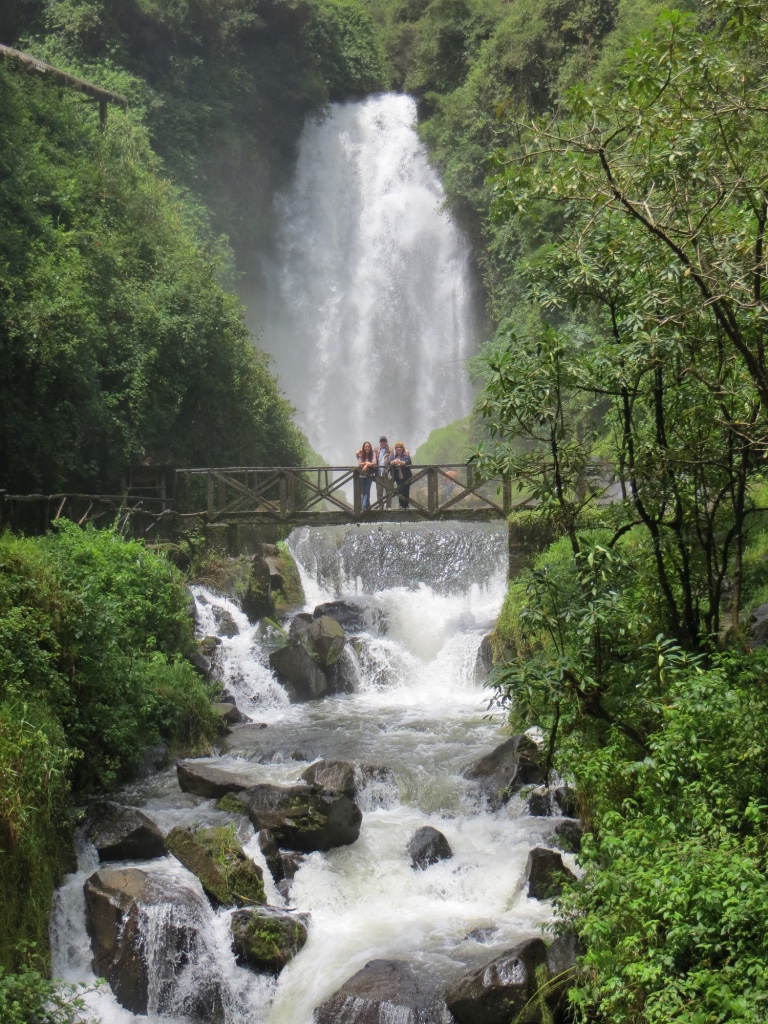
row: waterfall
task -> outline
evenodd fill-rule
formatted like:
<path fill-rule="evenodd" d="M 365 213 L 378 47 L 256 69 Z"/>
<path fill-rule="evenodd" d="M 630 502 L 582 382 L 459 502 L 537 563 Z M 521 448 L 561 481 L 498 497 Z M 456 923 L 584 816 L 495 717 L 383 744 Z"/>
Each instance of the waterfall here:
<path fill-rule="evenodd" d="M 443 206 L 445 193 L 415 130 L 416 104 L 408 95 L 385 94 L 335 106 L 321 123 L 308 123 L 301 137 L 294 179 L 277 201 L 277 243 L 264 269 L 265 289 L 258 301 L 260 344 L 274 356 L 280 379 L 313 446 L 333 464 L 348 465 L 363 439 L 376 443 L 381 432 L 415 450 L 432 429 L 468 414 L 472 396 L 465 363 L 475 349 L 477 317 L 469 246 Z"/>

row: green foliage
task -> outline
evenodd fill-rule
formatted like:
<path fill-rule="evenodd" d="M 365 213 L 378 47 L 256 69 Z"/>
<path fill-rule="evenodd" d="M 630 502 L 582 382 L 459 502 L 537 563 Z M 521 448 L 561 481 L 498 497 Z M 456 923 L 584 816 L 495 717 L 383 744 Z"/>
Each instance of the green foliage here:
<path fill-rule="evenodd" d="M 661 727 L 651 741 L 650 757 L 639 763 L 628 758 L 615 743 L 597 751 L 568 751 L 578 782 L 590 791 L 594 826 L 581 851 L 586 877 L 562 902 L 561 911 L 586 944 L 585 973 L 572 996 L 579 1019 L 657 1023 L 735 1021 L 754 1024 L 765 1019 L 768 994 L 764 917 L 768 892 L 764 870 L 767 801 L 766 778 L 766 657 L 721 661 L 708 672 L 677 672 L 668 685 Z"/>
<path fill-rule="evenodd" d="M 116 489 L 123 467 L 144 457 L 177 464 L 217 464 L 247 461 L 296 465 L 301 459 L 303 442 L 264 356 L 253 347 L 237 299 L 222 290 L 216 279 L 227 272 L 226 248 L 208 238 L 202 213 L 161 177 L 144 128 L 131 117 L 114 111 L 102 133 L 95 112 L 85 116 L 81 101 L 69 91 L 59 98 L 46 87 L 0 70 L 0 135 L 4 139 L 0 186 L 0 207 L 7 211 L 0 249 L 0 352 L 5 370 L 0 389 L 0 478 L 13 490 Z"/>
<path fill-rule="evenodd" d="M 163 741 L 173 747 L 206 751 L 219 730 L 209 688 L 181 657 L 191 644 L 191 625 L 185 611 L 186 596 L 179 573 L 164 559 L 110 530 L 83 530 L 63 520 L 57 533 L 36 539 L 0 536 L 0 773 L 4 781 L 0 798 L 0 906 L 2 910 L 0 965 L 16 967 L 16 942 L 31 938 L 42 944 L 46 935 L 52 890 L 71 856 L 70 792 L 101 792 L 128 778 L 142 759 L 147 746 Z"/>
<path fill-rule="evenodd" d="M 96 1020 L 86 1014 L 82 987 L 64 986 L 49 980 L 38 970 L 24 962 L 16 973 L 8 975 L 0 965 L 0 1018 L 4 1024 L 97 1024 Z M 27 953 L 35 951 L 34 947 Z"/>
<path fill-rule="evenodd" d="M 482 435 L 482 430 L 474 414 L 445 426 L 433 429 L 427 439 L 412 455 L 413 463 L 417 465 L 465 463 Z"/>

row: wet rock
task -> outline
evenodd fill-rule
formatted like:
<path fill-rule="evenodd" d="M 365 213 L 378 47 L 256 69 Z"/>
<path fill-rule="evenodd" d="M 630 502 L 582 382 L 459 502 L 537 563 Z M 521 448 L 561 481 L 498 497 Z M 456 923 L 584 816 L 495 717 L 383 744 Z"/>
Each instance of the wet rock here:
<path fill-rule="evenodd" d="M 538 847 L 529 852 L 526 868 L 526 875 L 528 879 L 528 896 L 540 900 L 546 900 L 560 894 L 566 881 L 575 880 L 575 876 L 563 863 L 561 854 L 545 848 Z"/>
<path fill-rule="evenodd" d="M 316 619 L 325 616 L 332 618 L 342 626 L 346 632 L 356 633 L 365 630 L 365 611 L 363 606 L 350 601 L 339 600 L 330 602 L 326 602 L 315 607 L 312 615 Z"/>
<path fill-rule="evenodd" d="M 549 982 L 546 988 L 546 1002 L 553 1012 L 555 1021 L 565 1021 L 570 1019 L 567 1013 L 568 1002 L 567 997 L 568 988 L 572 985 L 579 951 L 576 936 L 571 933 L 556 937 L 547 947 L 546 963 Z"/>
<path fill-rule="evenodd" d="M 292 622 L 289 642 L 283 647 L 271 653 L 269 657 L 270 665 L 294 702 L 305 702 L 338 693 L 354 692 L 355 684 L 354 672 L 349 659 L 342 657 L 346 640 L 342 627 L 332 619 L 326 616 L 308 622 L 296 616 Z"/>
<path fill-rule="evenodd" d="M 242 792 L 254 784 L 254 777 L 245 773 L 241 774 L 221 768 L 209 761 L 199 761 L 192 759 L 181 759 L 176 761 L 177 776 L 180 788 L 185 792 L 209 799 L 221 798 L 229 793 Z"/>
<path fill-rule="evenodd" d="M 576 793 L 571 787 L 563 786 L 552 788 L 541 786 L 532 790 L 528 797 L 527 803 L 529 814 L 536 816 L 554 816 L 577 817 Z"/>
<path fill-rule="evenodd" d="M 257 839 L 260 850 L 265 859 L 268 868 L 273 879 L 276 884 L 283 880 L 284 876 L 283 866 L 277 841 L 273 833 L 267 829 L 263 829 L 257 833 Z"/>
<path fill-rule="evenodd" d="M 300 643 L 294 641 L 269 654 L 269 664 L 286 690 L 292 702 L 302 703 L 323 698 L 330 693 L 327 676 L 310 652 Z"/>
<path fill-rule="evenodd" d="M 212 635 L 207 635 L 198 642 L 199 646 L 203 653 L 209 656 L 214 655 L 218 647 L 223 643 L 220 637 Z"/>
<path fill-rule="evenodd" d="M 193 828 L 176 827 L 166 837 L 166 847 L 187 869 L 197 876 L 213 905 L 229 907 L 265 903 L 265 898 L 262 869 L 246 855 L 240 843 L 235 838 L 232 828 Z"/>
<path fill-rule="evenodd" d="M 354 843 L 359 835 L 362 813 L 356 804 L 348 795 L 307 785 L 285 786 L 262 784 L 253 787 L 246 792 L 248 815 L 256 830 L 267 829 L 273 833 L 281 847 L 306 852 L 325 850 Z"/>
<path fill-rule="evenodd" d="M 290 636 L 297 639 L 305 634 L 307 627 L 313 622 L 313 617 L 311 613 L 303 612 L 299 612 L 291 619 L 288 631 Z"/>
<path fill-rule="evenodd" d="M 452 858 L 453 854 L 450 846 L 444 835 L 438 830 L 430 826 L 425 826 L 418 829 L 408 844 L 407 852 L 411 858 L 413 868 L 423 870 L 441 860 Z"/>
<path fill-rule="evenodd" d="M 417 978 L 407 962 L 396 960 L 373 960 L 351 978 L 332 996 L 315 1008 L 313 1020 L 317 1024 L 378 1024 L 391 1021 L 400 1024 L 440 1024 L 445 1018 L 444 1002 L 436 995 L 434 984 L 425 979 Z"/>
<path fill-rule="evenodd" d="M 490 638 L 490 634 L 486 634 L 482 639 L 477 652 L 474 670 L 474 677 L 476 684 L 483 684 L 489 677 L 493 667 L 493 652 Z"/>
<path fill-rule="evenodd" d="M 145 749 L 141 763 L 137 770 L 137 776 L 144 779 L 149 778 L 166 765 L 168 758 L 168 747 L 163 743 L 157 743 Z"/>
<path fill-rule="evenodd" d="M 135 860 L 151 859 L 165 855 L 166 849 L 162 832 L 149 817 L 136 808 L 122 806 L 113 802 L 105 801 L 93 805 L 90 809 L 85 835 L 98 851 L 100 861 Z"/>
<path fill-rule="evenodd" d="M 265 616 L 272 616 L 274 612 L 274 604 L 270 584 L 270 569 L 265 559 L 257 555 L 253 557 L 249 570 L 246 588 L 245 592 L 241 599 L 241 607 L 251 623 L 255 623 Z"/>
<path fill-rule="evenodd" d="M 450 987 L 446 993 L 446 1001 L 449 1010 L 460 1024 L 508 1024 L 512 1021 L 521 1024 L 538 1024 L 542 1019 L 541 1008 L 534 998 L 538 988 L 537 974 L 546 965 L 546 946 L 540 938 L 534 938 L 515 946 L 484 966 L 469 972 Z"/>
<path fill-rule="evenodd" d="M 102 869 L 91 875 L 85 883 L 86 925 L 91 944 L 94 974 L 106 979 L 118 1002 L 132 1014 L 148 1014 L 150 983 L 157 1012 L 162 1015 L 171 1009 L 182 976 L 198 958 L 205 945 L 203 936 L 211 917 L 202 895 L 195 890 L 182 887 L 171 876 L 131 869 Z M 209 976 L 197 978 L 184 1005 L 185 1015 L 192 1021 L 202 1022 L 217 1019 L 224 1013 L 218 983 Z M 147 950 L 148 920 L 159 913 L 165 922 L 161 930 L 153 929 L 160 948 Z"/>
<path fill-rule="evenodd" d="M 583 832 L 580 822 L 573 819 L 566 819 L 555 826 L 554 845 L 558 846 L 563 851 L 571 853 L 577 853 L 581 848 L 581 843 Z"/>
<path fill-rule="evenodd" d="M 292 881 L 299 869 L 306 860 L 306 856 L 302 853 L 281 851 L 280 855 L 284 877 L 287 881 Z"/>
<path fill-rule="evenodd" d="M 210 681 L 212 677 L 212 663 L 211 659 L 205 656 L 200 649 L 195 649 L 189 654 L 187 659 L 192 666 L 206 681 Z"/>
<path fill-rule="evenodd" d="M 231 613 L 226 609 L 215 605 L 212 609 L 213 616 L 219 636 L 223 636 L 230 638 L 239 635 L 239 629 Z"/>
<path fill-rule="evenodd" d="M 342 626 L 334 619 L 324 614 L 309 624 L 304 634 L 307 642 L 311 647 L 318 661 L 323 668 L 328 668 L 338 660 L 346 643 L 346 638 Z"/>
<path fill-rule="evenodd" d="M 511 793 L 526 785 L 539 785 L 546 781 L 544 772 L 540 764 L 540 749 L 527 735 L 516 735 L 503 742 L 490 753 L 466 768 L 463 773 L 466 778 L 478 782 L 492 807 L 498 807 L 509 799 Z"/>
<path fill-rule="evenodd" d="M 231 924 L 235 957 L 238 964 L 260 973 L 278 975 L 291 959 L 299 952 L 306 942 L 308 925 L 310 918 L 308 914 L 294 914 L 268 906 L 238 910 L 232 915 Z"/>
<path fill-rule="evenodd" d="M 357 791 L 357 771 L 354 763 L 342 760 L 321 760 L 315 762 L 302 772 L 300 778 L 308 784 L 330 793 L 343 794 L 354 799 Z"/>
<path fill-rule="evenodd" d="M 226 702 L 217 702 L 212 705 L 214 711 L 226 725 L 234 725 L 243 723 L 249 721 L 248 717 L 241 712 L 234 703 Z"/>
<path fill-rule="evenodd" d="M 270 576 L 270 592 L 280 591 L 284 590 L 284 581 L 282 573 L 282 561 L 278 555 L 265 555 L 264 561 L 266 562 Z"/>

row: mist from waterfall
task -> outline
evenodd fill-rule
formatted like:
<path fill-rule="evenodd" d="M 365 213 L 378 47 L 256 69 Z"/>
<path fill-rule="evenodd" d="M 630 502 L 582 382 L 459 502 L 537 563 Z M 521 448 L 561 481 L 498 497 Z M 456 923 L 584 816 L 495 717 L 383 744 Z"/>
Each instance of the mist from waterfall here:
<path fill-rule="evenodd" d="M 381 432 L 415 449 L 433 429 L 469 413 L 472 394 L 465 361 L 474 352 L 478 319 L 469 245 L 444 208 L 443 188 L 415 131 L 416 103 L 406 95 L 385 94 L 333 106 L 325 121 L 307 123 L 301 138 L 294 178 L 277 200 L 277 246 L 264 267 L 265 290 L 257 302 L 261 345 L 273 355 L 282 384 L 312 445 L 332 464 L 348 464 L 363 438 L 376 442 Z"/>

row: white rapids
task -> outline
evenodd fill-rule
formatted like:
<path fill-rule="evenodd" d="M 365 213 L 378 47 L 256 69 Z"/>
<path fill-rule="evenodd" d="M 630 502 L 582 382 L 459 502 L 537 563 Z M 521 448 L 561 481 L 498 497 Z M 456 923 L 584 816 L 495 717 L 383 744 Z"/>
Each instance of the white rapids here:
<path fill-rule="evenodd" d="M 363 608 L 365 627 L 354 643 L 359 692 L 302 705 L 292 705 L 268 667 L 269 631 L 249 623 L 236 604 L 198 587 L 198 628 L 201 636 L 215 631 L 216 609 L 228 610 L 238 627 L 238 636 L 221 638 L 220 667 L 225 686 L 254 723 L 235 728 L 222 746 L 223 762 L 251 772 L 255 780 L 291 782 L 317 757 L 340 758 L 391 769 L 395 782 L 371 782 L 361 796 L 363 820 L 360 838 L 351 846 L 307 856 L 290 890 L 290 906 L 311 914 L 308 943 L 276 980 L 258 977 L 236 966 L 228 940 L 228 912 L 204 907 L 209 919 L 190 977 L 215 977 L 223 993 L 224 1024 L 312 1024 L 314 1008 L 373 958 L 403 959 L 418 971 L 447 982 L 542 929 L 551 918 L 551 906 L 526 897 L 523 882 L 528 851 L 537 844 L 549 845 L 557 819 L 527 816 L 519 799 L 491 813 L 461 770 L 502 741 L 501 721 L 488 715 L 488 694 L 474 676 L 478 645 L 498 614 L 505 587 L 505 528 L 492 526 L 412 527 L 297 529 L 289 540 L 302 572 L 309 610 L 322 601 L 346 597 Z M 82 849 L 79 869 L 58 892 L 52 927 L 55 974 L 69 981 L 93 981 L 84 917 L 83 881 L 96 867 L 93 848 Z M 123 802 L 141 806 L 163 830 L 197 821 L 225 823 L 230 818 L 210 802 L 180 792 L 173 768 L 118 795 Z M 193 1024 L 184 1014 L 184 992 L 171 993 L 145 1018 L 125 1012 L 106 989 L 88 997 L 90 1008 L 107 1024 Z M 422 825 L 432 825 L 446 836 L 454 856 L 419 872 L 412 869 L 406 850 L 411 835 Z M 246 819 L 239 826 L 248 853 L 264 867 L 269 903 L 283 905 Z M 171 856 L 149 864 L 194 889 L 199 885 Z M 412 569 L 396 578 L 392 554 L 398 548 Z M 392 558 L 376 558 L 385 549 Z"/>

